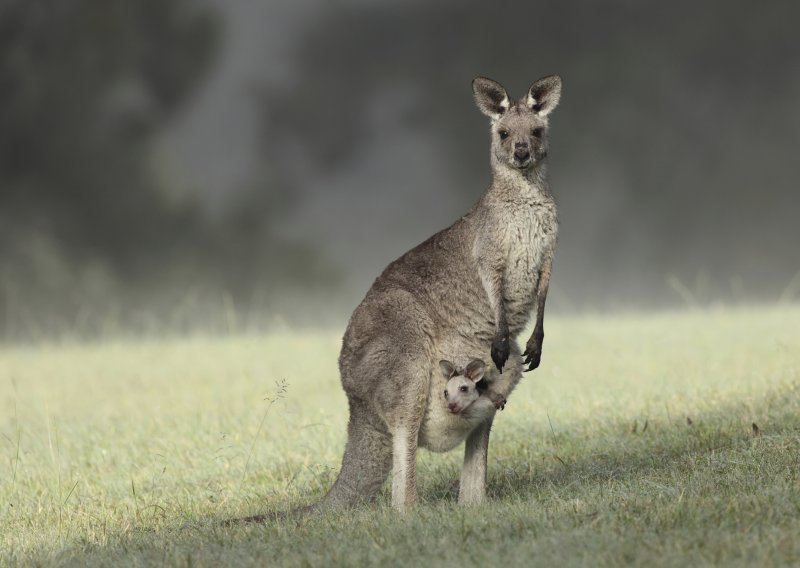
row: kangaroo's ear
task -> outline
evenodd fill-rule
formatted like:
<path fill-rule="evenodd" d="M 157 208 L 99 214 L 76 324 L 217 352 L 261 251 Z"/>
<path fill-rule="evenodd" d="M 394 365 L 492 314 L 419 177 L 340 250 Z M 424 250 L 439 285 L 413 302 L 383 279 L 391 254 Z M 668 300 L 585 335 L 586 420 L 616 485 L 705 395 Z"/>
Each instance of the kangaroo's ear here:
<path fill-rule="evenodd" d="M 498 83 L 490 79 L 482 77 L 477 77 L 472 81 L 473 91 L 477 105 L 481 112 L 493 120 L 497 120 L 509 107 L 510 101 L 505 89 Z"/>
<path fill-rule="evenodd" d="M 480 381 L 483 377 L 485 373 L 485 363 L 479 359 L 475 359 L 469 363 L 465 370 L 464 376 L 474 382 Z"/>
<path fill-rule="evenodd" d="M 443 376 L 444 376 L 445 380 L 449 380 L 451 378 L 456 374 L 456 370 L 453 364 L 446 360 L 442 360 L 439 362 L 439 366 Z"/>
<path fill-rule="evenodd" d="M 540 79 L 534 82 L 529 89 L 526 98 L 526 103 L 531 109 L 535 113 L 543 117 L 548 115 L 557 105 L 560 98 L 562 81 L 559 75 L 552 75 Z"/>

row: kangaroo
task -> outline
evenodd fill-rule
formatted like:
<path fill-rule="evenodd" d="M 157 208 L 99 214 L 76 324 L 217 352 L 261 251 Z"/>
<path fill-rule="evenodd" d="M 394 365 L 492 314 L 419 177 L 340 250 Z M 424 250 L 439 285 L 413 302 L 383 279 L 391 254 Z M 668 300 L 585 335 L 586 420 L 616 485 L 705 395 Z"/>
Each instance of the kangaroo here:
<path fill-rule="evenodd" d="M 443 376 L 447 382 L 443 392 L 448 412 L 454 414 L 459 414 L 470 406 L 479 398 L 481 394 L 476 384 L 482 380 L 485 373 L 485 363 L 477 359 L 470 362 L 466 369 L 460 370 L 447 360 L 440 361 L 439 365 Z"/>
<path fill-rule="evenodd" d="M 500 403 L 505 403 L 505 398 L 498 394 L 497 404 L 488 396 L 482 396 L 475 385 L 485 377 L 487 367 L 482 360 L 474 359 L 462 370 L 449 361 L 443 360 L 439 362 L 440 373 L 431 380 L 430 397 L 419 431 L 418 446 L 423 447 L 435 452 L 445 452 L 457 447 L 477 427 L 493 416 Z M 446 384 L 442 384 L 443 378 Z"/>
<path fill-rule="evenodd" d="M 507 401 L 501 394 L 490 391 L 486 385 L 480 386 L 485 373 L 485 362 L 475 358 L 464 370 L 459 370 L 450 362 L 442 359 L 439 364 L 442 374 L 447 382 L 443 392 L 448 411 L 453 414 L 460 414 L 471 407 L 474 402 L 478 400 L 480 396 L 485 396 L 498 409 L 503 410 Z"/>
<path fill-rule="evenodd" d="M 401 512 L 416 502 L 416 454 L 419 447 L 445 452 L 466 439 L 459 495 L 460 504 L 480 503 L 485 497 L 489 434 L 496 409 L 493 404 L 483 410 L 478 423 L 451 436 L 447 431 L 431 431 L 430 409 L 442 394 L 435 377 L 437 362 L 453 353 L 468 353 L 475 358 L 491 358 L 495 367 L 487 371 L 493 390 L 507 399 L 524 372 L 539 367 L 544 335 L 543 318 L 557 236 L 556 208 L 547 180 L 548 116 L 557 105 L 561 94 L 561 78 L 555 75 L 536 80 L 521 99 L 511 100 L 500 83 L 479 76 L 472 83 L 477 106 L 490 120 L 492 183 L 467 214 L 387 266 L 350 317 L 339 359 L 341 382 L 349 403 L 348 436 L 340 473 L 326 496 L 312 508 L 317 511 L 341 508 L 374 499 L 392 471 L 392 505 Z M 536 314 L 535 328 L 522 353 L 515 340 L 528 322 L 533 310 Z"/>

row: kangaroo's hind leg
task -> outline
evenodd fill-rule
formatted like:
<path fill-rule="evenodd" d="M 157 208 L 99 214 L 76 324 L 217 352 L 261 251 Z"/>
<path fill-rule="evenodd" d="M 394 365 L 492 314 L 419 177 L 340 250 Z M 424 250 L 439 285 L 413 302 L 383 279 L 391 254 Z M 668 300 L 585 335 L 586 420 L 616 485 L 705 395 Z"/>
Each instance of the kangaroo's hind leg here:
<path fill-rule="evenodd" d="M 349 397 L 350 415 L 348 426 L 348 438 L 340 472 L 334 485 L 323 500 L 315 508 L 319 510 L 339 509 L 374 500 L 386 479 L 392 466 L 392 439 L 383 422 L 366 403 L 354 397 Z"/>
<path fill-rule="evenodd" d="M 463 505 L 477 504 L 482 502 L 485 498 L 487 473 L 489 439 L 493 418 L 489 418 L 475 429 L 468 437 L 465 444 L 465 453 L 460 485 L 458 502 Z"/>
<path fill-rule="evenodd" d="M 459 503 L 465 505 L 481 503 L 485 498 L 488 463 L 488 450 L 491 428 L 494 419 L 494 415 L 474 429 L 466 440 L 465 451 L 459 494 Z M 486 395 L 496 406 L 503 406 L 522 375 L 522 360 L 519 354 L 519 349 L 515 342 L 511 342 L 511 354 L 504 371 L 500 374 L 492 370 Z M 502 400 L 502 404 L 497 403 Z"/>
<path fill-rule="evenodd" d="M 417 484 L 416 461 L 419 433 L 427 406 L 429 385 L 430 367 L 426 361 L 416 360 L 414 365 L 407 366 L 398 380 L 403 383 L 398 405 L 394 408 L 389 420 L 393 443 L 392 505 L 402 512 L 417 501 Z"/>
<path fill-rule="evenodd" d="M 416 458 L 420 428 L 427 408 L 431 368 L 430 357 L 426 350 L 405 348 L 398 351 L 403 354 L 396 359 L 386 379 L 376 391 L 376 405 L 385 419 L 392 437 L 392 505 L 401 512 L 416 502 L 417 494 Z"/>

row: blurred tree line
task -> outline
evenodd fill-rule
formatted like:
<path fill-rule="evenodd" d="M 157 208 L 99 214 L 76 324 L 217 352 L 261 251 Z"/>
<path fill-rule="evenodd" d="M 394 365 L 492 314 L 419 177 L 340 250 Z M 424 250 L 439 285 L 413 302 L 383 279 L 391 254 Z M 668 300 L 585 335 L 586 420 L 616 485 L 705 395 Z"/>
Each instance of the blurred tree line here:
<path fill-rule="evenodd" d="M 158 152 L 158 137 L 200 87 L 220 49 L 223 21 L 205 2 L 197 0 L 68 0 L 0 0 L 0 326 L 4 336 L 33 336 L 66 329 L 89 335 L 117 325 L 186 328 L 205 326 L 219 315 L 204 311 L 215 305 L 229 322 L 245 311 L 258 315 L 277 303 L 282 309 L 327 294 L 336 273 L 320 259 L 317 247 L 283 238 L 273 226 L 314 187 L 308 179 L 326 180 L 353 167 L 359 152 L 374 145 L 378 129 L 401 125 L 438 148 L 431 160 L 446 162 L 452 186 L 462 192 L 465 211 L 488 181 L 485 121 L 474 108 L 468 83 L 475 74 L 488 74 L 519 95 L 537 76 L 558 72 L 566 80 L 561 105 L 553 118 L 551 170 L 562 228 L 554 279 L 554 291 L 582 306 L 600 305 L 610 297 L 634 304 L 652 303 L 670 283 L 685 302 L 720 296 L 720 289 L 737 299 L 792 297 L 800 269 L 796 148 L 800 142 L 800 51 L 795 28 L 800 6 L 788 3 L 704 2 L 507 2 L 491 8 L 476 0 L 436 2 L 347 2 L 304 4 L 296 10 L 312 10 L 282 62 L 292 72 L 253 93 L 259 116 L 258 162 L 245 188 L 213 217 L 176 180 Z"/>
<path fill-rule="evenodd" d="M 473 108 L 468 82 L 477 74 L 487 74 L 505 84 L 512 96 L 519 96 L 536 77 L 555 72 L 565 77 L 561 104 L 552 119 L 551 170 L 562 226 L 554 285 L 582 306 L 601 305 L 611 297 L 627 305 L 709 300 L 712 296 L 736 300 L 790 296 L 800 268 L 798 211 L 800 174 L 794 154 L 800 143 L 800 51 L 795 24 L 800 17 L 800 5 L 780 2 L 646 2 L 574 0 L 567 2 L 503 2 L 491 7 L 477 0 L 455 2 L 389 2 L 328 5 L 297 43 L 295 81 L 272 95 L 266 106 L 274 111 L 273 131 L 285 141 L 315 139 L 321 154 L 314 165 L 324 172 L 340 168 L 374 138 L 376 99 L 403 110 L 401 120 L 422 135 L 435 137 L 457 188 L 463 188 L 466 206 L 476 197 L 488 175 L 483 119 Z"/>
<path fill-rule="evenodd" d="M 178 189 L 159 159 L 154 140 L 204 79 L 217 53 L 221 26 L 218 17 L 205 3 L 186 0 L 122 0 L 49 2 L 44 0 L 3 0 L 0 4 L 0 317 L 6 337 L 22 337 L 74 331 L 85 336 L 118 326 L 190 327 L 205 323 L 204 305 L 222 306 L 229 315 L 235 305 L 261 306 L 281 287 L 319 279 L 324 270 L 308 246 L 285 242 L 271 232 L 269 221 L 287 205 L 288 187 L 276 183 L 277 172 L 254 172 L 251 188 L 223 214 L 211 218 L 189 194 Z"/>

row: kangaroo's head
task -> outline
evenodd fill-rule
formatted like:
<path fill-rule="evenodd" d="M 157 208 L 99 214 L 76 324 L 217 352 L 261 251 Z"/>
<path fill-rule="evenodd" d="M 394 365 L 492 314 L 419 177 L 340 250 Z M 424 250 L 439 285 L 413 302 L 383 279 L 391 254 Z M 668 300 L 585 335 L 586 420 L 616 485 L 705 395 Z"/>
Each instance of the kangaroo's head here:
<path fill-rule="evenodd" d="M 485 371 L 485 363 L 481 360 L 475 359 L 462 371 L 457 369 L 453 364 L 446 360 L 442 360 L 439 364 L 442 374 L 447 381 L 444 391 L 444 395 L 448 410 L 454 414 L 458 414 L 468 407 L 480 396 L 476 384 L 483 378 Z"/>
<path fill-rule="evenodd" d="M 516 101 L 511 101 L 503 87 L 499 83 L 487 78 L 479 77 L 473 80 L 473 90 L 478 108 L 491 119 L 491 155 L 493 164 L 523 171 L 536 166 L 547 156 L 548 115 L 558 104 L 561 91 L 561 78 L 555 74 L 540 79 L 534 82 L 523 97 Z"/>

